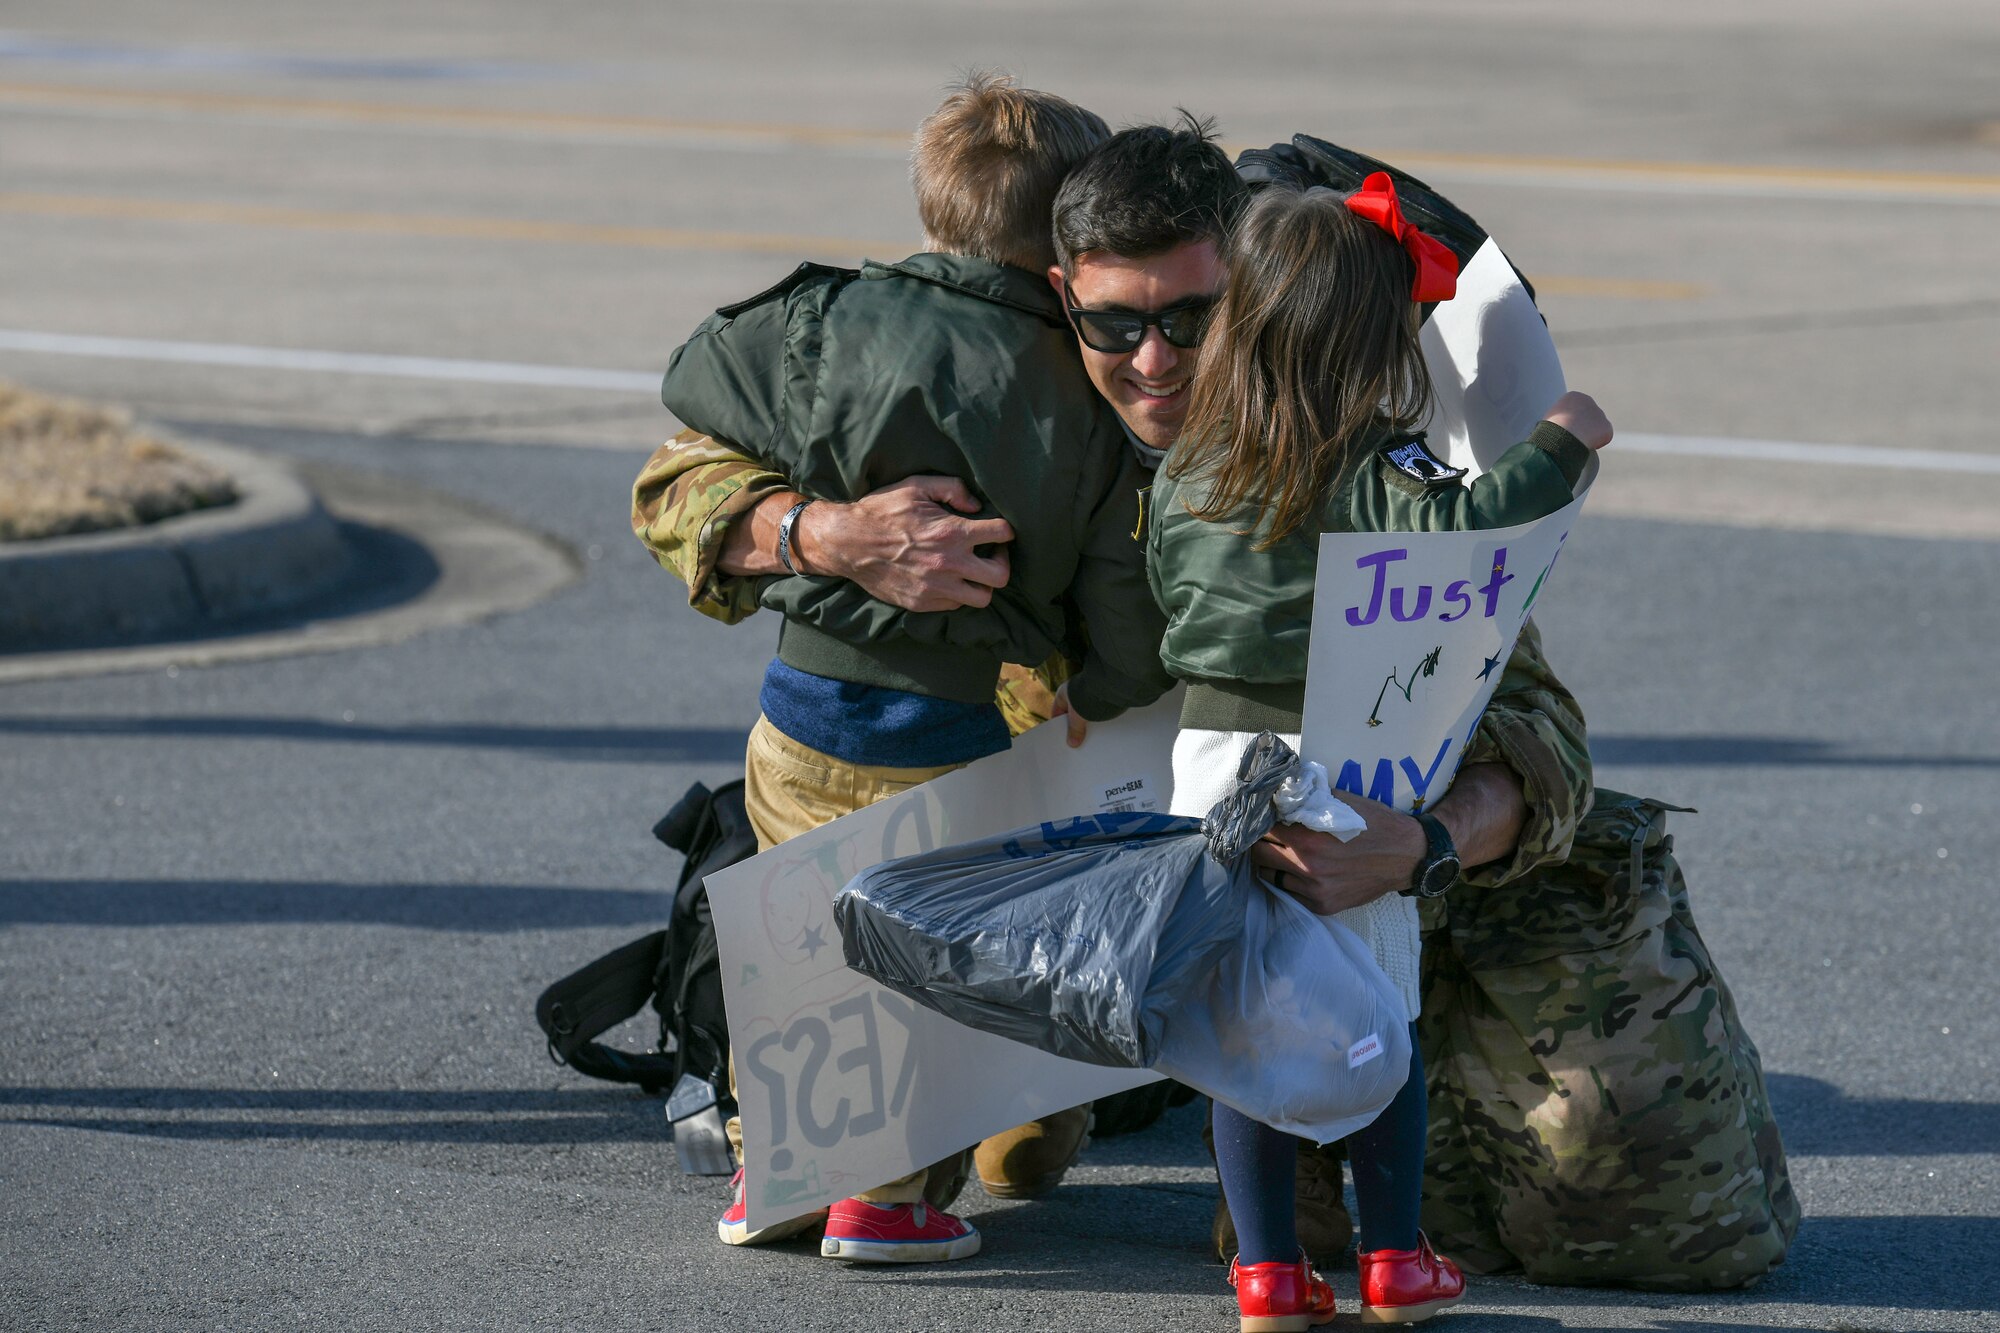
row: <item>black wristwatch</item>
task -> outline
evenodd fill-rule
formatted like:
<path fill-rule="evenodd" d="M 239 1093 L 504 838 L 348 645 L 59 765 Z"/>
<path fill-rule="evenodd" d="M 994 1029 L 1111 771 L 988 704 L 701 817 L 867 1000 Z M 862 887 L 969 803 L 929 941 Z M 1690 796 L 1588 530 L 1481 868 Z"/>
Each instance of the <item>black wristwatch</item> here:
<path fill-rule="evenodd" d="M 1425 832 L 1426 848 L 1413 874 L 1410 887 L 1403 891 L 1406 895 L 1421 898 L 1435 898 L 1443 895 L 1459 881 L 1461 863 L 1450 834 L 1434 815 L 1419 814 L 1414 817 Z"/>

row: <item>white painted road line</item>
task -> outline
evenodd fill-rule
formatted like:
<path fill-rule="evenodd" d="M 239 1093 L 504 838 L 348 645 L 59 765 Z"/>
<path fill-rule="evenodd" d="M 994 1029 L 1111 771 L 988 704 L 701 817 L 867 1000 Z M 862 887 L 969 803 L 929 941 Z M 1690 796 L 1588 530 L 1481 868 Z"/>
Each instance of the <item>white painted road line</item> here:
<path fill-rule="evenodd" d="M 523 363 L 338 352 L 0 329 L 0 351 L 129 360 L 601 391 L 655 396 L 661 373 L 554 366 Z M 1979 475 L 2000 475 L 2000 456 L 1919 449 L 1635 433 L 1619 433 L 1613 448 L 1629 452 L 1820 466 L 1855 467 Z"/>
<path fill-rule="evenodd" d="M 580 389 L 655 395 L 662 379 L 659 372 L 630 372 L 491 361 L 334 352 L 224 344 L 60 334 L 0 328 L 0 350 L 57 355 L 466 382 Z"/>
<path fill-rule="evenodd" d="M 2000 475 L 2000 457 L 1957 452 L 1838 444 L 1790 442 L 1714 437 L 1690 437 L 1618 432 L 1612 449 L 1653 454 L 1833 466 L 1889 468 L 1902 470 L 1968 474 Z"/>

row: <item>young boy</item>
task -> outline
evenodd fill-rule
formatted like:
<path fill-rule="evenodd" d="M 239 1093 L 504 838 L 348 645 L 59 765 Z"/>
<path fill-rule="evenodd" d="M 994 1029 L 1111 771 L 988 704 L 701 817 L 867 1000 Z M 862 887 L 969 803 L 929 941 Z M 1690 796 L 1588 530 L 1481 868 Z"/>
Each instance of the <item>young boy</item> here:
<path fill-rule="evenodd" d="M 777 657 L 767 669 L 746 761 L 746 805 L 765 848 L 1009 745 L 1007 727 L 993 699 L 1002 663 L 1039 663 L 1061 646 L 1083 656 L 1066 698 L 1079 717 L 1098 721 L 1157 698 L 1171 683 L 1157 656 L 1164 624 L 1146 584 L 1139 493 L 1148 483 L 1115 415 L 1093 389 L 1078 359 L 1061 303 L 1043 275 L 1054 261 L 1049 212 L 1067 169 L 1109 134 L 1100 118 L 1060 98 L 980 74 L 957 86 L 918 132 L 912 173 L 927 250 L 897 263 L 842 270 L 807 264 L 771 290 L 717 312 L 671 358 L 661 398 L 689 428 L 733 444 L 785 476 L 801 497 L 777 528 L 776 557 L 789 572 L 761 584 L 760 603 L 785 615 Z M 815 576 L 811 540 L 799 541 L 800 517 L 816 499 L 847 501 L 919 473 L 957 477 L 1011 533 L 1008 579 L 985 606 L 917 614 L 871 599 L 849 581 Z M 822 1252 L 848 1260 L 898 1262 L 962 1258 L 978 1251 L 978 1232 L 925 1202 L 926 1171 L 830 1208 Z M 813 1222 L 751 1234 L 745 1226 L 740 1172 L 737 1199 L 718 1227 L 732 1245 L 779 1238 Z"/>

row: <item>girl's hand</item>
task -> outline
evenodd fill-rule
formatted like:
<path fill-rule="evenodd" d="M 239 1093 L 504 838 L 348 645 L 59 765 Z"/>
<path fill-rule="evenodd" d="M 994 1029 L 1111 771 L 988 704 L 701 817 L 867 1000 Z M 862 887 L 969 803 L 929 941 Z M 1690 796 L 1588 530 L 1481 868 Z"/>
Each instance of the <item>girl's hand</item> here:
<path fill-rule="evenodd" d="M 1595 401 L 1588 394 L 1572 391 L 1565 393 L 1545 415 L 1544 419 L 1564 428 L 1593 451 L 1601 449 L 1613 439 L 1613 428 L 1608 418 Z"/>
<path fill-rule="evenodd" d="M 1070 748 L 1078 748 L 1085 742 L 1089 723 L 1071 709 L 1069 700 L 1067 681 L 1056 691 L 1051 718 L 1062 717 L 1066 719 L 1067 731 L 1067 743 Z"/>

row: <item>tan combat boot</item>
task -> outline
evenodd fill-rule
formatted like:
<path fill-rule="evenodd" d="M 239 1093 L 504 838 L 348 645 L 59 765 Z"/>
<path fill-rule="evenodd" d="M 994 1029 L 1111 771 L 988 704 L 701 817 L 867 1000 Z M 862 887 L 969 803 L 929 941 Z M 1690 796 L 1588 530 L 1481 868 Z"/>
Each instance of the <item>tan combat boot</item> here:
<path fill-rule="evenodd" d="M 1088 1103 L 1016 1127 L 983 1141 L 975 1150 L 975 1166 L 982 1185 L 991 1196 L 1008 1199 L 1035 1198 L 1056 1188 L 1088 1140 L 1090 1109 Z"/>

